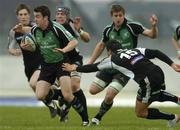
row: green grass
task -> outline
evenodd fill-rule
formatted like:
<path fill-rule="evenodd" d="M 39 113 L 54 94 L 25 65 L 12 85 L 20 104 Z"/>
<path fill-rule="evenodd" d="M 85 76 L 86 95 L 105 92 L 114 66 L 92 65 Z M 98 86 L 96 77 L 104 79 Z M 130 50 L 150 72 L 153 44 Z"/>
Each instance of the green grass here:
<path fill-rule="evenodd" d="M 47 108 L 43 107 L 0 107 L 0 130 L 91 130 L 89 129 L 96 130 L 180 130 L 180 124 L 177 124 L 177 126 L 173 128 L 169 128 L 165 125 L 167 125 L 167 121 L 161 120 L 152 121 L 152 120 L 141 119 L 136 117 L 134 112 L 134 108 L 128 108 L 122 107 L 112 108 L 106 115 L 99 126 L 82 127 L 80 118 L 75 112 L 76 111 L 72 110 L 71 111 L 69 115 L 70 120 L 66 123 L 61 123 L 59 122 L 57 117 L 53 119 L 51 119 Z M 160 108 L 165 112 L 170 112 L 177 113 L 180 109 L 178 108 Z M 98 109 L 96 108 L 89 108 L 89 113 L 90 119 L 94 116 Z"/>

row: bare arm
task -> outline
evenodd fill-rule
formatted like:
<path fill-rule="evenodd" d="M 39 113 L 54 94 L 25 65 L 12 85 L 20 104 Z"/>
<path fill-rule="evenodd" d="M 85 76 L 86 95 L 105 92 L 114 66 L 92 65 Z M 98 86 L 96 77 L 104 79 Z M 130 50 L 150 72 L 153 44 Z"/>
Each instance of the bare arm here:
<path fill-rule="evenodd" d="M 79 33 L 80 35 L 81 40 L 82 40 L 86 43 L 90 41 L 90 37 L 89 33 L 84 31 L 85 30 L 80 29 Z"/>
<path fill-rule="evenodd" d="M 9 42 L 8 45 L 8 52 L 12 55 L 16 56 L 20 56 L 22 54 L 21 49 L 16 47 L 17 45 L 17 43 L 14 34 L 15 36 L 15 33 L 12 29 L 9 34 L 8 41 Z"/>
<path fill-rule="evenodd" d="M 71 40 L 67 45 L 67 46 L 62 49 L 60 48 L 55 48 L 54 51 L 56 51 L 57 53 L 57 51 L 65 53 L 70 51 L 74 49 L 77 45 L 78 41 L 77 43 L 77 40 Z"/>
<path fill-rule="evenodd" d="M 75 17 L 74 22 L 73 20 L 75 30 L 79 33 L 80 37 L 83 41 L 87 43 L 88 42 L 90 41 L 90 37 L 89 33 L 81 29 L 81 21 L 80 17 Z"/>
<path fill-rule="evenodd" d="M 31 28 L 33 28 L 28 26 L 24 26 L 21 24 L 16 24 L 18 25 L 14 26 L 13 30 L 16 32 L 25 33 L 27 33 L 31 32 Z"/>
<path fill-rule="evenodd" d="M 156 15 L 153 14 L 150 18 L 150 22 L 152 27 L 150 28 L 152 29 L 145 29 L 143 33 L 143 35 L 144 35 L 151 38 L 156 38 L 158 33 L 158 29 L 157 26 L 158 20 L 156 16 Z"/>
<path fill-rule="evenodd" d="M 100 41 L 96 46 L 87 64 L 91 64 L 95 62 L 97 58 L 101 55 L 105 47 L 105 43 L 104 45 L 103 41 Z"/>

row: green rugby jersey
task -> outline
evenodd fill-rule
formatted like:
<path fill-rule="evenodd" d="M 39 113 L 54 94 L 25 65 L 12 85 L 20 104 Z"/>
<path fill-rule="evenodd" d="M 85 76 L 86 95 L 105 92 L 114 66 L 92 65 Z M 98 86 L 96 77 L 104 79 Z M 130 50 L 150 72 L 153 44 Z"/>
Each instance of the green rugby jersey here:
<path fill-rule="evenodd" d="M 144 27 L 140 24 L 136 22 L 127 20 L 128 19 L 125 19 L 120 29 L 118 30 L 115 29 L 114 24 L 107 26 L 105 28 L 103 32 L 103 36 L 102 41 L 105 43 L 110 40 L 115 40 L 119 42 L 120 44 L 121 42 L 122 47 L 125 49 L 129 49 L 137 47 L 137 42 L 139 33 L 140 34 L 142 34 L 145 29 L 145 27 Z"/>
<path fill-rule="evenodd" d="M 62 61 L 64 59 L 64 55 L 62 53 L 58 52 L 53 52 L 54 48 L 64 48 L 69 42 L 70 41 L 75 39 L 64 27 L 56 22 L 53 21 L 52 23 L 50 20 L 49 25 L 46 30 L 43 30 L 36 26 L 35 25 L 32 29 L 32 33 L 34 34 L 36 41 L 37 46 L 39 49 L 43 58 L 43 61 L 46 63 L 56 63 Z"/>

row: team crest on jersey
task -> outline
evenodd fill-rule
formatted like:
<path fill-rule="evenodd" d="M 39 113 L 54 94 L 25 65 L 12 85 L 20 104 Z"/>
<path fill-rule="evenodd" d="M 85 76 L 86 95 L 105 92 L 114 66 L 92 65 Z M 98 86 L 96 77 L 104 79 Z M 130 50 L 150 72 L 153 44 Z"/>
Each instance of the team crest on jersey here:
<path fill-rule="evenodd" d="M 130 33 L 124 30 L 123 32 L 122 30 L 121 36 L 122 34 L 122 39 L 128 39 L 130 37 Z"/>
<path fill-rule="evenodd" d="M 115 36 L 113 35 L 109 36 L 112 38 L 110 39 L 115 39 Z"/>

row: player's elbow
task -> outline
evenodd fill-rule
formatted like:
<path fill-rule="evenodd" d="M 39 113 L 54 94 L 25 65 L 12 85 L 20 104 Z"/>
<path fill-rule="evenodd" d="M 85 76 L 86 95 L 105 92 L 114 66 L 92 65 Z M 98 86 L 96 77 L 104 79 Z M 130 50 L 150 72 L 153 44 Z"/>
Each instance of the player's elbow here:
<path fill-rule="evenodd" d="M 73 40 L 73 44 L 75 48 L 78 44 L 78 41 L 77 40 Z"/>

